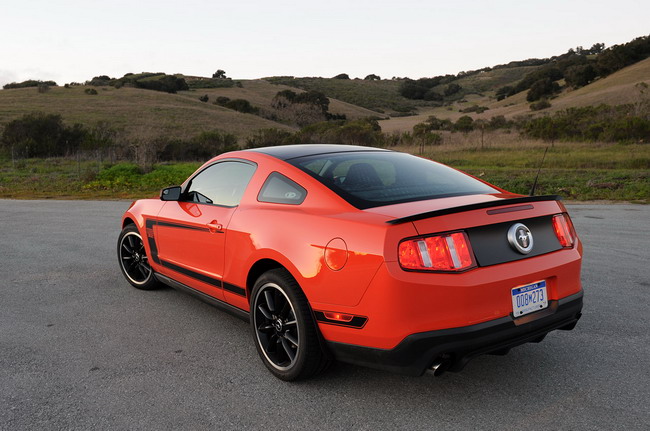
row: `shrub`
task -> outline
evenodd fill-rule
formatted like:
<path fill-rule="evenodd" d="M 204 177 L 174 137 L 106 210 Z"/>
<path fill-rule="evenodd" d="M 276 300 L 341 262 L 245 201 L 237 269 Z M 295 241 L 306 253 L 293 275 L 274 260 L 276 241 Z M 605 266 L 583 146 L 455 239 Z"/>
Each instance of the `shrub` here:
<path fill-rule="evenodd" d="M 298 138 L 301 143 L 330 144 L 346 144 L 372 146 L 380 146 L 384 143 L 384 138 L 377 120 L 361 119 L 357 120 L 342 121 L 344 120 L 317 123 L 304 127 L 298 134 Z"/>
<path fill-rule="evenodd" d="M 25 115 L 6 124 L 4 128 L 0 142 L 5 149 L 10 150 L 16 155 L 24 157 L 51 157 L 68 155 L 73 153 L 79 149 L 87 138 L 88 130 L 78 124 L 69 127 L 64 124 L 61 115 L 47 114 L 38 112 Z"/>
<path fill-rule="evenodd" d="M 165 161 L 177 160 L 188 161 L 205 160 L 222 153 L 239 149 L 236 136 L 232 134 L 217 130 L 211 131 L 203 132 L 188 140 L 174 139 L 164 141 L 159 144 L 158 159 Z"/>
<path fill-rule="evenodd" d="M 564 74 L 566 84 L 571 86 L 575 88 L 587 85 L 596 78 L 597 74 L 596 69 L 590 64 L 586 64 L 582 65 L 578 65 L 567 68 Z"/>
<path fill-rule="evenodd" d="M 505 86 L 500 88 L 496 91 L 496 95 L 497 101 L 503 100 L 504 99 L 510 94 L 513 89 L 511 86 Z"/>
<path fill-rule="evenodd" d="M 369 74 L 363 79 L 366 80 L 381 80 L 380 76 L 379 76 L 375 74 Z"/>
<path fill-rule="evenodd" d="M 462 88 L 461 86 L 455 83 L 451 83 L 445 88 L 444 93 L 445 96 L 450 96 L 455 94 L 459 92 Z"/>
<path fill-rule="evenodd" d="M 248 100 L 244 99 L 234 99 L 230 100 L 223 105 L 224 107 L 238 111 L 238 112 L 255 114 L 259 112 L 259 108 L 253 106 Z"/>
<path fill-rule="evenodd" d="M 428 89 L 424 94 L 422 98 L 425 100 L 430 101 L 439 101 L 439 102 L 443 101 L 444 97 L 443 96 L 432 89 Z"/>
<path fill-rule="evenodd" d="M 560 89 L 558 84 L 556 82 L 552 82 L 550 78 L 543 78 L 533 83 L 528 92 L 526 97 L 527 101 L 532 102 L 536 101 L 545 96 L 551 96 Z"/>
<path fill-rule="evenodd" d="M 85 94 L 92 95 L 96 95 L 99 93 L 93 88 L 86 88 L 84 91 Z"/>
<path fill-rule="evenodd" d="M 481 114 L 490 108 L 484 106 L 472 105 L 472 106 L 458 110 L 460 111 L 458 112 L 467 113 L 475 112 Z"/>
<path fill-rule="evenodd" d="M 646 142 L 650 141 L 650 118 L 635 115 L 633 105 L 622 105 L 616 106 L 600 105 L 565 109 L 557 112 L 552 115 L 537 118 L 520 120 L 518 125 L 523 134 L 535 138 L 550 140 L 560 139 L 575 141 L 594 141 L 623 142 L 627 141 Z"/>
<path fill-rule="evenodd" d="M 53 86 L 57 86 L 56 82 L 52 81 L 31 80 L 28 80 L 18 83 L 15 82 L 3 85 L 3 89 L 14 89 L 18 88 L 37 87 L 41 85 Z"/>
<path fill-rule="evenodd" d="M 235 86 L 241 87 L 241 83 L 238 81 L 234 81 L 229 78 L 225 79 L 215 79 L 194 79 L 187 82 L 189 88 L 194 89 L 219 88 L 231 88 Z"/>
<path fill-rule="evenodd" d="M 205 95 L 199 97 L 199 100 L 202 102 L 208 102 L 209 100 L 209 96 L 207 94 L 203 94 Z"/>
<path fill-rule="evenodd" d="M 499 115 L 491 118 L 488 122 L 487 127 L 492 130 L 500 129 L 502 128 L 506 128 L 510 126 L 510 124 L 503 115 Z"/>
<path fill-rule="evenodd" d="M 456 122 L 454 125 L 454 130 L 466 133 L 473 130 L 474 128 L 473 121 L 472 117 L 465 115 L 466 116 L 461 116 Z"/>
<path fill-rule="evenodd" d="M 86 82 L 86 85 L 97 86 L 106 86 L 111 84 L 114 79 L 106 75 L 102 75 L 94 77 L 91 80 Z"/>
<path fill-rule="evenodd" d="M 269 128 L 267 129 L 260 129 L 248 137 L 246 139 L 246 148 L 255 148 L 281 145 L 285 145 L 297 143 L 297 140 L 293 133 L 288 131 L 275 128 Z"/>
<path fill-rule="evenodd" d="M 349 75 L 345 73 L 341 73 L 333 77 L 333 79 L 344 79 L 348 80 L 350 79 Z"/>
<path fill-rule="evenodd" d="M 537 111 L 545 109 L 551 107 L 551 103 L 546 99 L 542 99 L 538 101 L 530 104 L 530 110 L 533 111 Z"/>
<path fill-rule="evenodd" d="M 219 105 L 224 106 L 231 100 L 229 97 L 222 96 L 218 96 L 215 101 L 215 102 L 212 103 Z"/>

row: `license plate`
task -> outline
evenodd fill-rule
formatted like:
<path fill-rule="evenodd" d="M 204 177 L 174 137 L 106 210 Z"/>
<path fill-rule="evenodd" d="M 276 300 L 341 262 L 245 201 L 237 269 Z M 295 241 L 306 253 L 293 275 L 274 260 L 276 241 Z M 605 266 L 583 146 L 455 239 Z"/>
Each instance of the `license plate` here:
<path fill-rule="evenodd" d="M 531 284 L 517 287 L 512 289 L 512 294 L 513 314 L 515 318 L 543 309 L 548 307 L 548 302 L 546 286 L 546 281 L 542 280 Z"/>

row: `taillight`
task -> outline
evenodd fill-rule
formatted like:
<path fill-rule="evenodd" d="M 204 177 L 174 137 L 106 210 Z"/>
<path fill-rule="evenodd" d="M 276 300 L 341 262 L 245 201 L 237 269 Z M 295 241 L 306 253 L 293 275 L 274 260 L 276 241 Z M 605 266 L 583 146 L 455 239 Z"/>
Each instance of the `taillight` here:
<path fill-rule="evenodd" d="M 399 244 L 399 261 L 401 266 L 405 269 L 413 270 L 436 271 L 460 271 L 475 267 L 475 263 L 467 235 L 463 232 L 456 232 L 447 234 L 409 239 L 404 241 Z"/>
<path fill-rule="evenodd" d="M 563 214 L 559 214 L 552 217 L 552 222 L 555 233 L 562 247 L 569 248 L 573 246 L 574 240 L 574 230 L 570 219 L 567 215 Z"/>

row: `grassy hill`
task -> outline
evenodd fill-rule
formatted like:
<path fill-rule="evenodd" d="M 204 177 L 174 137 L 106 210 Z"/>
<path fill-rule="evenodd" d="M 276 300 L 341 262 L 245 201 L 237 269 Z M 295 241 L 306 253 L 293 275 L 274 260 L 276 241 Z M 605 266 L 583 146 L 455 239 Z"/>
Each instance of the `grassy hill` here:
<path fill-rule="evenodd" d="M 243 138 L 260 129 L 273 128 L 296 131 L 296 127 L 263 118 L 255 115 L 242 113 L 213 104 L 219 95 L 235 99 L 247 99 L 253 106 L 271 109 L 271 102 L 277 92 L 293 87 L 272 84 L 263 80 L 245 80 L 242 87 L 199 89 L 179 92 L 175 94 L 128 87 L 116 88 L 110 86 L 92 87 L 88 86 L 52 87 L 46 93 L 40 93 L 33 87 L 0 91 L 0 125 L 29 113 L 38 111 L 50 114 L 60 114 L 67 124 L 80 123 L 91 127 L 101 121 L 107 122 L 114 128 L 124 131 L 127 138 L 147 139 L 161 136 L 179 138 L 189 138 L 203 131 L 219 129 Z M 329 112 L 336 114 L 343 114 L 350 119 L 382 115 L 378 112 L 330 98 Z M 201 102 L 198 98 L 206 93 L 210 99 L 208 103 Z M 90 88 L 97 89 L 98 95 L 92 95 L 84 92 Z"/>
<path fill-rule="evenodd" d="M 289 86 L 306 90 L 320 91 L 328 97 L 338 99 L 345 102 L 379 112 L 406 112 L 422 106 L 431 106 L 430 102 L 408 99 L 400 95 L 398 91 L 401 81 L 395 80 L 382 80 L 376 81 L 356 79 L 310 78 L 278 77 L 264 78 L 271 83 Z"/>
<path fill-rule="evenodd" d="M 220 96 L 227 97 L 231 99 L 245 99 L 255 106 L 271 109 L 271 103 L 275 95 L 279 92 L 288 89 L 298 92 L 302 92 L 294 87 L 273 84 L 265 80 L 237 80 L 242 83 L 242 88 L 235 86 L 228 88 L 198 88 L 192 91 L 187 91 L 179 92 L 178 94 L 195 99 L 207 93 L 210 103 Z M 382 115 L 379 113 L 353 104 L 330 98 L 329 111 L 334 114 L 345 114 L 347 118 L 354 119 Z"/>
<path fill-rule="evenodd" d="M 494 116 L 502 115 L 509 119 L 519 115 L 542 115 L 571 107 L 605 104 L 614 105 L 634 103 L 638 96 L 638 89 L 634 86 L 641 82 L 650 83 L 650 57 L 618 71 L 606 77 L 595 81 L 581 88 L 573 90 L 565 90 L 556 97 L 550 100 L 551 107 L 537 112 L 532 112 L 526 99 L 526 91 L 517 94 L 500 101 L 494 97 L 494 91 L 487 91 L 483 94 L 468 94 L 462 102 L 457 102 L 449 106 L 418 109 L 418 115 L 380 121 L 383 132 L 394 132 L 411 131 L 413 126 L 424 121 L 431 115 L 442 119 L 447 118 L 453 121 L 466 114 L 459 111 L 472 105 L 487 106 L 488 110 L 480 114 L 473 113 L 469 114 L 475 119 L 481 118 L 488 119 Z M 481 75 L 470 77 L 475 82 Z"/>
<path fill-rule="evenodd" d="M 196 97 L 132 88 L 97 87 L 98 95 L 85 94 L 85 86 L 77 86 L 69 88 L 54 87 L 45 93 L 39 93 L 36 88 L 25 88 L 0 91 L 0 123 L 5 123 L 28 113 L 39 111 L 51 114 L 60 114 L 67 124 L 80 123 L 91 126 L 101 121 L 105 121 L 115 128 L 123 130 L 128 138 L 144 139 L 162 136 L 184 138 L 188 138 L 204 131 L 219 129 L 241 136 L 246 136 L 257 129 L 270 127 L 292 129 L 287 126 L 249 114 L 244 114 L 209 103 L 199 102 L 197 93 Z"/>

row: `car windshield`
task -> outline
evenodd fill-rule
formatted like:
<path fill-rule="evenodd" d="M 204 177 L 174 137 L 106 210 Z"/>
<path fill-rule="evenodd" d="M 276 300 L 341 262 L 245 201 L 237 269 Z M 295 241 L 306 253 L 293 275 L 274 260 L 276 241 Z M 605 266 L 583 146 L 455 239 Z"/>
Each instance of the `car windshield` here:
<path fill-rule="evenodd" d="M 286 161 L 311 175 L 358 209 L 363 209 L 399 203 L 463 195 L 497 193 L 497 190 L 469 176 L 436 162 L 404 153 L 394 152 L 361 151 L 357 152 L 330 153 L 294 158 Z"/>

